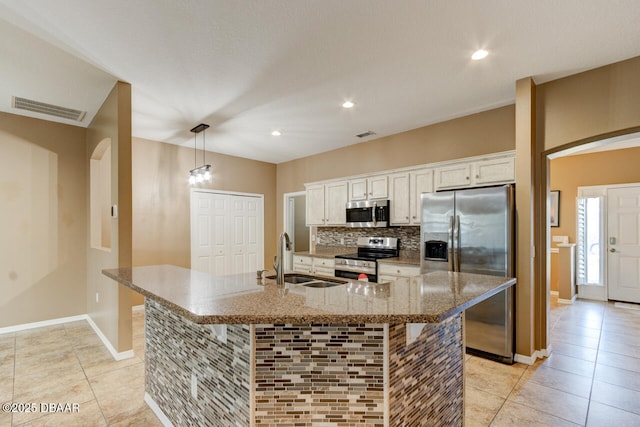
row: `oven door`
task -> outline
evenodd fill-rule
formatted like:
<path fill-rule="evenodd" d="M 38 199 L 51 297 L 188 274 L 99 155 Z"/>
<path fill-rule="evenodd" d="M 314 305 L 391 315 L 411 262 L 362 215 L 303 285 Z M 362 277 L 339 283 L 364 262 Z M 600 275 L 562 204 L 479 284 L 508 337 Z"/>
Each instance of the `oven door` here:
<path fill-rule="evenodd" d="M 374 261 L 367 261 L 336 258 L 335 261 L 335 277 L 357 280 L 361 274 L 365 274 L 369 282 L 377 282 L 377 263 Z"/>

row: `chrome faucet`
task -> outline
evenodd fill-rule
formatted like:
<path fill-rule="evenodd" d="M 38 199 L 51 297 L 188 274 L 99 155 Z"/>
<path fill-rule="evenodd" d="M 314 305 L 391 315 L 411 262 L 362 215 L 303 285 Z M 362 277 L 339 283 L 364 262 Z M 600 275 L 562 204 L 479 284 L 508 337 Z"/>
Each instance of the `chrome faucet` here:
<path fill-rule="evenodd" d="M 287 233 L 284 232 L 280 234 L 278 241 L 277 254 L 274 258 L 273 266 L 276 272 L 276 283 L 279 287 L 284 285 L 284 250 L 290 250 L 290 246 L 291 244 L 290 239 Z"/>

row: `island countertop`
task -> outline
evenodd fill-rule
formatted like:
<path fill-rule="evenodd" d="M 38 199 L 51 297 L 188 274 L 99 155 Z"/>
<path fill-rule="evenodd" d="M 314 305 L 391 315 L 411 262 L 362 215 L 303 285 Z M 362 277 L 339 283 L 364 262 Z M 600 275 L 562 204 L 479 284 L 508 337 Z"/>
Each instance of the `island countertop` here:
<path fill-rule="evenodd" d="M 254 273 L 219 276 L 171 265 L 158 265 L 104 270 L 103 274 L 155 301 L 196 323 L 203 324 L 263 324 L 268 323 L 323 324 L 366 323 L 439 323 L 515 284 L 515 278 L 437 271 L 410 278 L 382 284 L 351 281 L 344 285 L 327 288 L 313 288 L 287 284 L 283 287 L 277 287 L 272 279 L 259 280 Z"/>

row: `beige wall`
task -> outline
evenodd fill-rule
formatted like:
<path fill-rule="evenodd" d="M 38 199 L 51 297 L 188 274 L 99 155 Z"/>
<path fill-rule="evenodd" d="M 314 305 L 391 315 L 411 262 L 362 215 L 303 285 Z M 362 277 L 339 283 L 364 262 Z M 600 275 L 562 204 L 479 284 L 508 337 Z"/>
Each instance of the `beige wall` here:
<path fill-rule="evenodd" d="M 86 298 L 87 312 L 117 352 L 123 352 L 132 349 L 131 315 L 132 291 L 101 274 L 102 269 L 131 266 L 132 225 L 131 182 L 131 88 L 129 84 L 117 82 L 87 130 L 87 137 L 85 159 L 85 170 L 89 168 L 90 161 L 93 151 L 100 142 L 107 138 L 111 139 L 111 205 L 118 205 L 118 219 L 111 218 L 111 248 L 107 250 L 90 247 L 89 236 L 86 237 L 87 253 Z M 89 210 L 89 196 L 87 187 L 85 211 Z M 98 293 L 99 300 L 95 301 Z"/>
<path fill-rule="evenodd" d="M 279 164 L 277 170 L 277 199 L 280 201 L 285 193 L 304 190 L 304 183 L 365 173 L 385 170 L 511 150 L 515 149 L 515 136 L 514 105 L 504 107 L 412 130 L 308 157 Z M 282 202 L 278 202 L 277 229 L 281 231 L 283 222 Z"/>
<path fill-rule="evenodd" d="M 133 259 L 134 265 L 147 265 L 167 263 L 190 268 L 190 187 L 188 183 L 188 171 L 194 167 L 193 149 L 144 139 L 134 138 L 133 145 Z M 264 194 L 265 230 L 264 237 L 265 247 L 265 266 L 270 266 L 269 260 L 274 258 L 276 244 L 275 218 L 277 201 L 275 196 L 276 182 L 276 164 L 267 163 L 219 154 L 209 153 L 206 161 L 212 165 L 213 177 L 211 184 L 201 187 L 231 192 Z"/>
<path fill-rule="evenodd" d="M 538 86 L 537 94 L 538 136 L 546 151 L 565 145 L 612 133 L 618 133 L 627 129 L 640 127 L 640 56 L 626 61 L 616 63 L 543 84 Z"/>
<path fill-rule="evenodd" d="M 82 128 L 4 113 L 0 113 L 0 237 L 0 327 L 9 326 L 82 314 L 86 313 L 86 290 L 85 286 L 86 266 L 86 172 L 84 167 L 85 153 L 85 132 Z"/>

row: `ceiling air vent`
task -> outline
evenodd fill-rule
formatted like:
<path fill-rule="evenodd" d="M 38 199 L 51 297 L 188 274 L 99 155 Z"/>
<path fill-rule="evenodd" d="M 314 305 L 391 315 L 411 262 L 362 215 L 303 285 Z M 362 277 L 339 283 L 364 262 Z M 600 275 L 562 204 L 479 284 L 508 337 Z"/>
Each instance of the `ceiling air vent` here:
<path fill-rule="evenodd" d="M 376 133 L 370 130 L 356 135 L 358 138 L 364 138 L 372 135 L 376 135 L 374 134 Z"/>
<path fill-rule="evenodd" d="M 13 108 L 25 110 L 33 112 L 45 114 L 61 118 L 78 121 L 82 121 L 86 114 L 86 112 L 41 102 L 14 96 L 12 99 L 12 106 Z"/>

